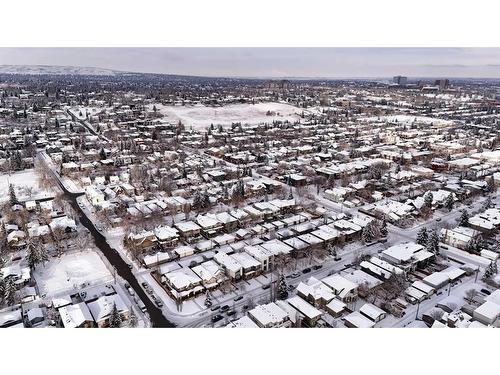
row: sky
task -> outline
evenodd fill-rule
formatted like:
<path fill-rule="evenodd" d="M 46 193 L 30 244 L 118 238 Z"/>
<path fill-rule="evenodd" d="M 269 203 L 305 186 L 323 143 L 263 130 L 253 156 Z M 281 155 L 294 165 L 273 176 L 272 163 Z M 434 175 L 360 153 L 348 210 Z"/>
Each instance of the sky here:
<path fill-rule="evenodd" d="M 94 67 L 133 72 L 160 73 L 205 76 L 232 77 L 297 77 L 320 78 L 379 78 L 400 75 L 411 77 L 443 77 L 500 78 L 500 48 L 208 48 L 203 48 L 0 48 L 0 65 L 48 65 Z"/>

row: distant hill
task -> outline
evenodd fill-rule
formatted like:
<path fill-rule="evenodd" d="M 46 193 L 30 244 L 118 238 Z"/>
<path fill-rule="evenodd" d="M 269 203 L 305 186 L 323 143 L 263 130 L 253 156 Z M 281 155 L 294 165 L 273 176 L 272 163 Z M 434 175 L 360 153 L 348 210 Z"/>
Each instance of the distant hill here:
<path fill-rule="evenodd" d="M 113 70 L 93 67 L 58 66 L 42 65 L 0 65 L 0 74 L 17 74 L 40 75 L 46 74 L 53 75 L 89 75 L 112 76 L 125 73 Z"/>

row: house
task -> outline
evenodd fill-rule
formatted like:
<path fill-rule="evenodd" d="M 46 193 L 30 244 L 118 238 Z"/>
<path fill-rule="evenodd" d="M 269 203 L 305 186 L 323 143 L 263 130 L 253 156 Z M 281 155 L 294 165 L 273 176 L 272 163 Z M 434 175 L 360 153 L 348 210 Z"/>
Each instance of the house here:
<path fill-rule="evenodd" d="M 183 300 L 194 296 L 202 292 L 203 292 L 202 282 L 201 278 L 197 275 L 189 268 L 180 268 L 166 273 L 162 276 L 161 280 L 166 286 L 169 293 L 177 300 Z"/>
<path fill-rule="evenodd" d="M 376 323 L 380 321 L 386 317 L 386 312 L 378 307 L 370 303 L 366 303 L 360 308 L 359 312 L 364 316 Z"/>
<path fill-rule="evenodd" d="M 496 322 L 500 315 L 500 304 L 491 301 L 487 301 L 474 310 L 473 317 L 478 321 L 486 325 L 491 325 Z"/>
<path fill-rule="evenodd" d="M 218 252 L 214 257 L 214 259 L 218 264 L 222 266 L 226 273 L 228 277 L 234 280 L 240 279 L 243 275 L 243 268 L 241 264 L 237 260 L 223 252 Z"/>
<path fill-rule="evenodd" d="M 85 193 L 87 198 L 93 206 L 98 206 L 104 203 L 105 201 L 105 195 L 99 190 L 93 186 L 87 186 L 85 190 Z"/>
<path fill-rule="evenodd" d="M 310 277 L 306 282 L 300 282 L 297 288 L 297 294 L 305 300 L 317 307 L 324 307 L 331 301 L 336 297 L 332 290 L 326 285 L 314 277 Z"/>
<path fill-rule="evenodd" d="M 189 241 L 199 237 L 201 233 L 201 228 L 199 225 L 192 221 L 184 221 L 186 222 L 181 222 L 177 223 L 174 225 L 175 227 L 183 238 Z"/>
<path fill-rule="evenodd" d="M 76 304 L 72 304 L 65 306 L 61 307 L 58 309 L 62 323 L 65 328 L 87 328 L 94 327 L 95 323 L 91 313 L 87 305 L 83 302 Z"/>
<path fill-rule="evenodd" d="M 344 302 L 353 302 L 357 299 L 358 295 L 358 284 L 355 283 L 339 275 L 332 275 L 321 280 L 321 282 L 328 286 L 339 299 Z"/>
<path fill-rule="evenodd" d="M 346 311 L 347 305 L 343 302 L 336 298 L 335 298 L 329 302 L 325 307 L 326 311 L 333 317 L 335 318 L 339 318 Z"/>
<path fill-rule="evenodd" d="M 287 299 L 288 304 L 294 308 L 297 311 L 298 321 L 302 321 L 302 324 L 308 327 L 314 327 L 323 314 L 320 310 L 317 309 L 313 306 L 300 297 L 295 295 L 294 297 Z"/>
<path fill-rule="evenodd" d="M 212 260 L 209 260 L 198 265 L 192 268 L 192 271 L 199 277 L 204 288 L 209 289 L 215 288 L 226 279 L 224 271 L 219 264 Z"/>
<path fill-rule="evenodd" d="M 113 295 L 105 296 L 100 297 L 96 300 L 87 304 L 89 310 L 94 320 L 99 328 L 106 327 L 109 325 L 109 319 L 111 315 L 113 308 L 115 305 L 122 319 L 123 320 L 127 320 L 130 314 L 130 310 L 125 303 L 118 293 Z"/>
<path fill-rule="evenodd" d="M 374 327 L 375 323 L 375 322 L 363 315 L 358 311 L 354 311 L 348 315 L 343 318 L 344 323 L 346 327 L 351 328 L 370 328 Z"/>
<path fill-rule="evenodd" d="M 265 328 L 273 328 L 290 327 L 292 323 L 287 312 L 281 308 L 274 302 L 269 303 L 264 305 L 258 305 L 253 309 L 248 312 L 248 316 L 258 327 Z"/>

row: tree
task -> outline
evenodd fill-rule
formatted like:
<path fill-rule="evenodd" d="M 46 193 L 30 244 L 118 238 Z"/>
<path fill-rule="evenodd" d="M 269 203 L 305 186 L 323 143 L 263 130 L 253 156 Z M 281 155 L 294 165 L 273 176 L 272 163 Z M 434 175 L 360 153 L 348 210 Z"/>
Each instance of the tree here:
<path fill-rule="evenodd" d="M 3 288 L 3 299 L 7 304 L 9 306 L 13 305 L 15 301 L 14 297 L 16 289 L 13 281 L 12 278 L 9 278 L 5 280 Z"/>
<path fill-rule="evenodd" d="M 36 267 L 41 261 L 41 259 L 38 247 L 32 239 L 30 239 L 27 244 L 26 251 L 26 258 L 30 269 L 34 270 Z"/>
<path fill-rule="evenodd" d="M 465 296 L 464 299 L 470 304 L 472 304 L 474 300 L 474 299 L 477 294 L 478 293 L 476 289 L 470 289 L 465 292 Z"/>
<path fill-rule="evenodd" d="M 109 317 L 109 321 L 108 321 L 110 329 L 111 328 L 117 328 L 121 327 L 122 321 L 121 315 L 120 314 L 116 306 L 116 303 L 114 303 L 113 306 L 111 313 Z"/>
<path fill-rule="evenodd" d="M 497 269 L 496 262 L 494 262 L 492 261 L 485 270 L 485 272 L 482 278 L 483 281 L 488 281 L 497 273 Z"/>
<path fill-rule="evenodd" d="M 386 236 L 387 238 L 388 234 L 387 223 L 385 219 L 381 221 L 380 226 L 380 236 L 385 238 Z"/>
<path fill-rule="evenodd" d="M 462 226 L 467 227 L 469 224 L 469 214 L 467 210 L 463 210 L 461 215 L 458 221 L 459 226 Z"/>
<path fill-rule="evenodd" d="M 132 309 L 129 317 L 128 326 L 129 328 L 133 328 L 137 327 L 138 323 L 138 319 L 136 315 Z"/>
<path fill-rule="evenodd" d="M 206 292 L 205 301 L 204 303 L 207 308 L 211 307 L 212 305 L 211 295 L 210 294 L 208 290 Z"/>
<path fill-rule="evenodd" d="M 279 279 L 278 280 L 277 293 L 278 299 L 283 300 L 287 298 L 288 296 L 288 289 L 285 277 L 283 273 L 280 273 Z"/>
<path fill-rule="evenodd" d="M 450 193 L 447 197 L 445 201 L 445 207 L 451 212 L 453 208 L 454 204 L 454 199 L 453 194 Z"/>
<path fill-rule="evenodd" d="M 424 206 L 430 209 L 432 208 L 433 199 L 433 195 L 432 192 L 428 191 L 424 196 Z"/>
<path fill-rule="evenodd" d="M 19 202 L 15 192 L 14 185 L 10 184 L 9 183 L 9 187 L 10 205 L 13 206 L 19 204 Z"/>
<path fill-rule="evenodd" d="M 429 234 L 426 246 L 427 250 L 435 254 L 439 254 L 439 241 L 440 241 L 438 233 L 436 229 L 434 229 Z"/>
<path fill-rule="evenodd" d="M 418 231 L 416 239 L 416 243 L 421 245 L 425 246 L 427 245 L 428 237 L 427 227 L 423 227 Z"/>
<path fill-rule="evenodd" d="M 104 149 L 105 148 L 101 148 L 99 154 L 99 156 L 101 160 L 105 160 L 106 158 L 106 153 Z"/>

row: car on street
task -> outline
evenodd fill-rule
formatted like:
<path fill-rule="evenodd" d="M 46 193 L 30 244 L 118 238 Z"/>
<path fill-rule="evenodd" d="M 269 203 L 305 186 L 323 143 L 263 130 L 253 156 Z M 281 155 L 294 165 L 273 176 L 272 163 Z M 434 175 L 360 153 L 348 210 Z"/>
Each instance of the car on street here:
<path fill-rule="evenodd" d="M 312 267 L 314 270 L 318 270 L 322 268 L 324 266 L 322 265 L 315 265 Z"/>
<path fill-rule="evenodd" d="M 229 310 L 229 306 L 227 305 L 225 305 L 220 308 L 221 311 L 225 311 Z"/>
<path fill-rule="evenodd" d="M 304 274 L 308 274 L 307 273 L 311 272 L 311 268 L 306 268 L 302 270 L 303 275 Z"/>
<path fill-rule="evenodd" d="M 262 289 L 266 290 L 270 288 L 270 284 L 265 284 L 267 285 L 263 285 L 262 288 Z"/>
<path fill-rule="evenodd" d="M 236 311 L 232 310 L 228 311 L 227 314 L 226 312 L 227 316 L 232 316 L 236 314 Z"/>
<path fill-rule="evenodd" d="M 215 306 L 211 308 L 211 311 L 215 311 L 221 308 L 219 307 L 221 306 Z"/>
<path fill-rule="evenodd" d="M 157 300 L 159 299 L 155 300 L 155 304 L 160 308 L 163 307 L 163 303 L 159 300 Z"/>
<path fill-rule="evenodd" d="M 296 278 L 300 276 L 300 273 L 298 272 L 296 272 L 290 275 L 291 277 L 292 278 Z"/>
<path fill-rule="evenodd" d="M 130 286 L 126 288 L 128 292 L 131 296 L 134 296 L 135 294 L 134 290 L 133 290 Z"/>
<path fill-rule="evenodd" d="M 491 291 L 488 290 L 483 288 L 484 289 L 479 290 L 482 291 L 480 292 L 487 295 L 491 295 Z"/>
<path fill-rule="evenodd" d="M 237 296 L 239 297 L 235 297 L 234 300 L 235 301 L 239 301 L 244 298 L 242 297 L 244 296 Z"/>
<path fill-rule="evenodd" d="M 223 316 L 219 314 L 215 315 L 211 318 L 211 320 L 214 324 L 215 323 L 223 319 Z"/>

